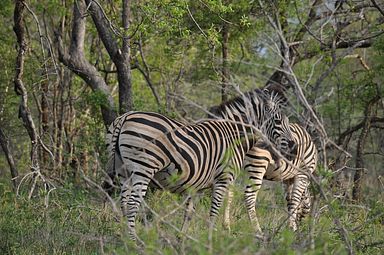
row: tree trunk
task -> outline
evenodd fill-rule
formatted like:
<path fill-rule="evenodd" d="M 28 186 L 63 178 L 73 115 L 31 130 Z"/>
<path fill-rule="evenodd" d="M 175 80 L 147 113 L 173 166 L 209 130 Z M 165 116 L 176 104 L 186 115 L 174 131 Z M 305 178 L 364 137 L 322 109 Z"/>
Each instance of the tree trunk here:
<path fill-rule="evenodd" d="M 16 190 L 18 185 L 18 181 L 17 179 L 19 175 L 16 167 L 12 153 L 9 147 L 9 141 L 5 135 L 3 131 L 0 126 L 0 143 L 2 150 L 3 150 L 10 168 L 10 173 L 11 173 L 13 188 L 15 192 Z"/>
<path fill-rule="evenodd" d="M 83 1 L 78 1 L 74 3 L 73 12 L 73 19 L 71 37 L 71 43 L 69 52 L 65 51 L 60 35 L 56 36 L 59 46 L 59 60 L 71 70 L 79 76 L 90 86 L 93 91 L 101 92 L 105 97 L 106 99 L 104 103 L 100 105 L 101 110 L 105 126 L 109 126 L 109 124 L 113 122 L 117 115 L 114 109 L 114 102 L 108 87 L 105 81 L 97 70 L 86 58 L 84 52 L 85 22 L 85 16 L 82 15 L 86 11 L 86 7 Z M 91 4 L 92 7 L 97 4 Z"/>
<path fill-rule="evenodd" d="M 22 118 L 23 124 L 27 131 L 31 141 L 31 167 L 32 171 L 39 171 L 40 169 L 38 157 L 38 148 L 40 141 L 37 131 L 28 106 L 28 96 L 27 91 L 22 80 L 24 68 L 24 62 L 25 54 L 27 50 L 27 43 L 25 39 L 25 35 L 24 14 L 25 7 L 24 0 L 19 0 L 15 2 L 14 17 L 14 28 L 13 28 L 17 38 L 18 48 L 18 53 L 16 61 L 16 71 L 14 80 L 15 90 L 16 94 L 21 97 L 19 108 L 19 118 Z"/>
<path fill-rule="evenodd" d="M 225 22 L 224 22 L 222 30 L 222 75 L 221 94 L 222 102 L 224 102 L 228 100 L 228 84 L 229 80 L 228 51 L 229 31 L 229 25 Z"/>
<path fill-rule="evenodd" d="M 121 54 L 118 55 L 114 61 L 118 72 L 119 92 L 119 109 L 120 115 L 131 110 L 133 105 L 132 98 L 132 90 L 130 58 L 130 43 L 128 30 L 130 25 L 130 0 L 123 0 L 122 19 L 123 26 L 124 30 L 123 43 L 121 51 Z"/>
<path fill-rule="evenodd" d="M 357 145 L 356 158 L 356 171 L 354 177 L 353 187 L 352 194 L 352 200 L 357 201 L 361 201 L 361 189 L 364 172 L 364 164 L 363 155 L 365 142 L 369 132 L 371 125 L 372 109 L 374 105 L 380 98 L 377 96 L 371 100 L 367 105 L 365 111 L 365 115 L 363 127 L 359 137 Z"/>
<path fill-rule="evenodd" d="M 48 81 L 43 81 L 42 85 L 41 86 L 41 94 L 42 92 L 41 99 L 41 125 L 42 133 L 40 133 L 41 137 L 43 138 L 48 134 L 49 128 L 49 105 L 47 97 L 48 93 Z M 47 152 L 43 150 L 41 150 L 41 163 L 43 167 L 47 166 L 48 156 Z"/>
<path fill-rule="evenodd" d="M 119 84 L 119 110 L 120 114 L 132 110 L 133 103 L 132 98 L 131 77 L 129 36 L 128 31 L 130 23 L 130 0 L 123 0 L 122 17 L 123 29 L 123 41 L 121 50 L 118 46 L 116 36 L 112 30 L 110 25 L 104 14 L 104 12 L 100 6 L 91 0 L 85 0 L 94 23 L 98 32 L 98 34 L 104 45 L 111 59 L 114 63 L 117 69 L 117 76 Z"/>

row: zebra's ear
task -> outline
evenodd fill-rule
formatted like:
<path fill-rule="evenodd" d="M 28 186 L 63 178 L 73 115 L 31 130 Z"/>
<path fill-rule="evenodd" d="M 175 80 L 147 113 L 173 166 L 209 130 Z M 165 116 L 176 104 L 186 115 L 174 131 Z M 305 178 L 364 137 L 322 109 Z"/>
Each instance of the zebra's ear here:
<path fill-rule="evenodd" d="M 259 94 L 263 100 L 267 102 L 271 100 L 271 91 L 267 88 L 263 88 L 262 91 L 261 89 Z"/>

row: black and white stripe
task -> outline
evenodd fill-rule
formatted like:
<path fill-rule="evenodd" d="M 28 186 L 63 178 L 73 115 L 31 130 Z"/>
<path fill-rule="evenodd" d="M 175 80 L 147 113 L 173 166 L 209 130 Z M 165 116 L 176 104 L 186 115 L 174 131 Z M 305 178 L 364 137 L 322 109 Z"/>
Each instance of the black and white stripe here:
<path fill-rule="evenodd" d="M 286 196 L 289 216 L 289 225 L 293 230 L 297 230 L 297 221 L 304 215 L 309 213 L 310 207 L 310 196 L 308 186 L 310 182 L 310 175 L 315 171 L 317 163 L 317 151 L 315 145 L 307 131 L 302 127 L 297 124 L 290 124 L 290 128 L 292 132 L 296 146 L 292 160 L 287 161 L 286 159 L 275 157 L 265 144 L 258 143 L 248 152 L 245 158 L 244 168 L 249 174 L 249 182 L 246 187 L 245 194 L 246 204 L 250 220 L 257 231 L 262 232 L 256 214 L 256 202 L 257 194 L 262 184 L 263 179 L 274 181 L 281 181 L 285 183 L 287 194 Z"/>
<path fill-rule="evenodd" d="M 184 124 L 157 113 L 147 112 L 129 112 L 117 118 L 110 126 L 106 138 L 109 156 L 109 160 L 107 164 L 107 172 L 112 179 L 117 178 L 121 188 L 121 206 L 124 214 L 127 218 L 129 230 L 132 238 L 136 238 L 135 229 L 135 218 L 141 202 L 145 195 L 149 184 L 178 193 L 194 190 L 198 191 L 207 188 L 213 188 L 210 216 L 213 223 L 230 184 L 234 181 L 233 169 L 240 169 L 249 150 L 253 147 L 259 136 L 254 128 L 264 129 L 269 137 L 278 140 L 283 144 L 288 145 L 294 140 L 289 130 L 288 123 L 283 124 L 279 105 L 280 101 L 275 95 L 260 96 L 260 91 L 253 91 L 226 104 L 221 106 L 218 112 L 226 119 L 209 120 L 190 125 Z"/>

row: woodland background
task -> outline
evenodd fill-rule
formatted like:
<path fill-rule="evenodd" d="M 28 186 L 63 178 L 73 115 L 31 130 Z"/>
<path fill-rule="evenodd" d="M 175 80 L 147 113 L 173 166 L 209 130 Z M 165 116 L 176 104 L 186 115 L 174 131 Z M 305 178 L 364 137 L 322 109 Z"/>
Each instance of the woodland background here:
<path fill-rule="evenodd" d="M 106 127 L 118 115 L 130 110 L 155 111 L 188 122 L 205 118 L 207 109 L 243 92 L 270 84 L 282 86 L 290 102 L 286 111 L 292 122 L 297 122 L 306 127 L 316 143 L 320 154 L 319 165 L 311 187 L 313 198 L 312 214 L 302 223 L 298 233 L 291 232 L 286 225 L 287 216 L 282 183 L 266 183 L 259 194 L 257 211 L 263 229 L 269 238 L 265 243 L 255 239 L 242 201 L 241 176 L 232 213 L 233 225 L 230 232 L 223 230 L 219 221 L 213 237 L 208 235 L 206 218 L 209 210 L 209 196 L 202 197 L 184 244 L 180 246 L 177 238 L 183 216 L 183 198 L 166 192 L 149 193 L 137 234 L 147 243 L 144 253 L 154 254 L 194 253 L 235 254 L 382 254 L 384 247 L 384 182 L 384 100 L 384 2 L 380 0 L 313 0 L 309 1 L 197 0 L 163 0 L 82 1 L 56 0 L 48 1 L 0 0 L 0 55 L 0 254 L 53 254 L 138 253 L 137 248 L 129 240 L 119 211 L 118 196 L 106 203 L 100 186 L 106 157 L 104 139 Z"/>

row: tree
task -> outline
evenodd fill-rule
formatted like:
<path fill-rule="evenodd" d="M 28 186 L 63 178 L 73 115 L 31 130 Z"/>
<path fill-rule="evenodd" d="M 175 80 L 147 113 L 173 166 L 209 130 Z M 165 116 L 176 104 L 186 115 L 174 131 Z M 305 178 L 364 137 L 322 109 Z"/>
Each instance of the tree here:
<path fill-rule="evenodd" d="M 40 169 L 38 155 L 38 148 L 42 143 L 37 131 L 30 111 L 28 105 L 28 97 L 27 90 L 23 82 L 24 63 L 25 55 L 27 51 L 28 46 L 25 37 L 25 27 L 24 20 L 25 4 L 23 0 L 20 0 L 15 2 L 14 17 L 14 31 L 16 35 L 17 39 L 18 47 L 18 53 L 16 61 L 16 68 L 14 82 L 16 95 L 20 96 L 19 112 L 19 116 L 22 120 L 24 126 L 27 131 L 30 138 L 31 146 L 30 157 L 31 163 L 31 167 L 32 171 L 40 172 Z"/>
<path fill-rule="evenodd" d="M 104 98 L 103 102 L 100 106 L 104 122 L 107 127 L 116 117 L 116 113 L 114 109 L 114 103 L 107 85 L 105 81 L 94 66 L 86 59 L 84 51 L 85 25 L 85 19 L 84 14 L 86 9 L 86 5 L 82 0 L 73 4 L 73 19 L 71 37 L 71 42 L 69 52 L 65 51 L 61 37 L 59 33 L 57 34 L 59 54 L 59 60 L 79 76 L 91 87 L 93 91 L 98 92 Z M 101 13 L 101 7 L 95 5 L 96 3 L 91 4 L 92 8 L 90 10 L 94 14 L 92 15 L 96 21 L 101 34 L 105 41 L 106 48 L 110 50 L 110 55 L 117 57 L 118 53 L 118 48 L 107 26 L 107 22 Z M 126 100 L 129 90 L 129 78 L 127 84 L 123 82 L 122 87 L 122 91 L 127 92 L 120 97 L 120 100 Z M 121 111 L 127 110 L 127 108 L 131 104 L 130 100 L 121 102 Z M 124 57 L 127 53 L 124 51 Z M 99 22 L 98 19 L 102 19 Z"/>

